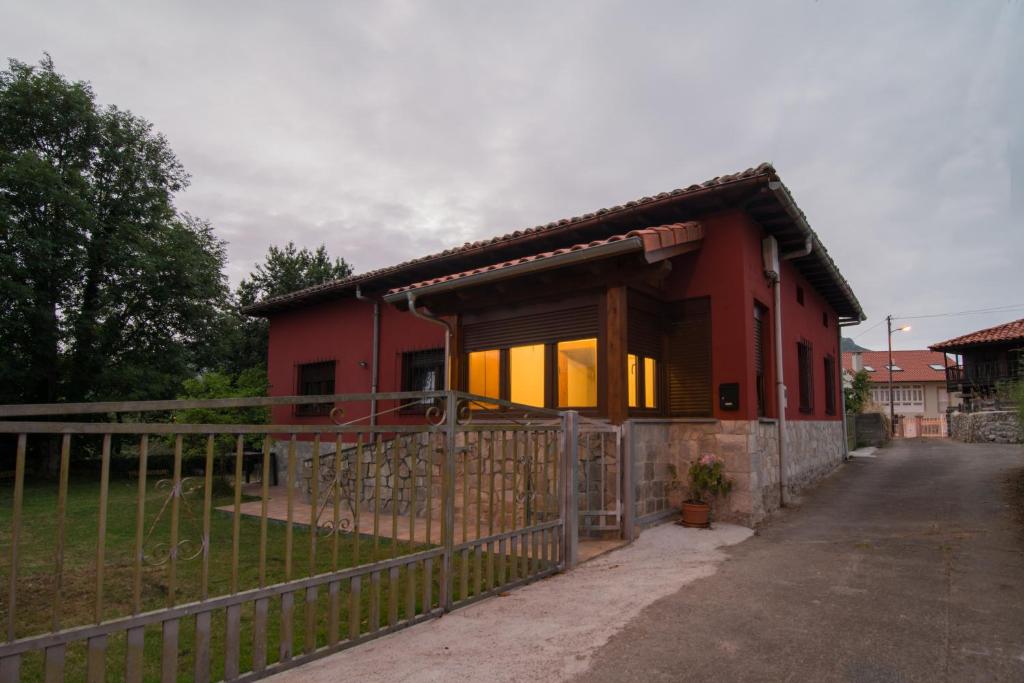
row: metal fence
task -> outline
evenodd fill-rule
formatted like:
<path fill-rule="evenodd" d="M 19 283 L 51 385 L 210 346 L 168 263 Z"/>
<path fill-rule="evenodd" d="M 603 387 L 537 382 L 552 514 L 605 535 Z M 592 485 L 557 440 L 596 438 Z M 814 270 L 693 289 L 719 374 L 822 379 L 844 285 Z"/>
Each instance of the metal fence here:
<path fill-rule="evenodd" d="M 0 650 L 0 680 L 252 680 L 442 614 L 457 607 L 574 565 L 576 549 L 578 416 L 573 412 L 559 413 L 457 392 L 403 393 L 0 407 L 0 455 L 14 461 L 10 481 L 0 481 L 0 544 L 8 549 L 1 568 L 6 575 L 0 612 L 6 631 Z M 229 409 L 332 403 L 332 424 L 187 424 L 177 411 Z M 368 424 L 370 416 L 342 423 L 343 405 L 372 400 L 387 414 L 430 404 L 420 416 L 389 425 Z M 283 486 L 271 486 L 273 460 L 278 454 L 287 460 Z M 262 471 L 258 483 L 246 484 L 242 475 L 252 468 Z M 52 461 L 52 478 L 39 474 Z"/>

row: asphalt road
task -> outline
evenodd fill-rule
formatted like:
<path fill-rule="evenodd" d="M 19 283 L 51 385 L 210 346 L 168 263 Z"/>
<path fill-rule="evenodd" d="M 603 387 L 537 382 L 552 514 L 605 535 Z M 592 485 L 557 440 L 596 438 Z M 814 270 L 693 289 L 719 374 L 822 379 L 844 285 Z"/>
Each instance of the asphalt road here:
<path fill-rule="evenodd" d="M 1024 447 L 958 443 L 941 440 L 908 440 L 879 451 L 874 459 L 854 459 L 818 486 L 798 507 L 789 509 L 747 541 L 726 551 L 729 557 L 719 571 L 651 604 L 596 653 L 583 681 L 1024 681 L 1024 536 L 1010 509 L 1005 480 L 1024 467 Z"/>

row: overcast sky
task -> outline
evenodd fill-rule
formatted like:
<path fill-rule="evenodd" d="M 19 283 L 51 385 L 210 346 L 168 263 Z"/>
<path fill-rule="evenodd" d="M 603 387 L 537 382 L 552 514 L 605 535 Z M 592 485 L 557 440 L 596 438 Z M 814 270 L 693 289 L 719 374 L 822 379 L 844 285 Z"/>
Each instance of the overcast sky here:
<path fill-rule="evenodd" d="M 92 83 L 100 101 L 133 110 L 165 133 L 193 180 L 178 206 L 210 221 L 229 244 L 230 278 L 236 284 L 273 244 L 325 245 L 361 272 L 472 240 L 605 207 L 771 161 L 863 303 L 870 320 L 849 332 L 867 347 L 885 348 L 885 325 L 868 329 L 889 313 L 908 316 L 1017 305 L 1003 312 L 910 320 L 912 331 L 894 336 L 896 348 L 912 348 L 1024 316 L 1024 12 L 1020 0 L 939 3 L 795 2 L 377 2 L 367 3 L 197 2 L 53 2 L 0 0 L 0 47 L 6 56 L 35 63 L 48 50 L 60 72 Z"/>

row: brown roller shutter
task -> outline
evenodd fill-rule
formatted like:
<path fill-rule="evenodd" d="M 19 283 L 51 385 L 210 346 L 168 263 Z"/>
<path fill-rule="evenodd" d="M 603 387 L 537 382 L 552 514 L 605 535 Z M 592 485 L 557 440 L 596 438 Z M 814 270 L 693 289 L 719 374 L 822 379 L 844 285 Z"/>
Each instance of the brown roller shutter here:
<path fill-rule="evenodd" d="M 628 314 L 628 346 L 629 352 L 654 358 L 660 359 L 662 354 L 661 323 L 657 315 L 635 308 L 630 308 Z"/>
<path fill-rule="evenodd" d="M 529 344 L 548 343 L 575 338 L 596 337 L 599 329 L 598 310 L 596 304 L 578 307 L 548 311 L 522 316 L 463 325 L 464 351 L 510 347 Z"/>
<path fill-rule="evenodd" d="M 712 415 L 711 338 L 710 300 L 706 298 L 685 301 L 678 304 L 669 329 L 667 368 L 667 386 L 669 409 L 672 415 L 686 417 L 708 417 Z"/>

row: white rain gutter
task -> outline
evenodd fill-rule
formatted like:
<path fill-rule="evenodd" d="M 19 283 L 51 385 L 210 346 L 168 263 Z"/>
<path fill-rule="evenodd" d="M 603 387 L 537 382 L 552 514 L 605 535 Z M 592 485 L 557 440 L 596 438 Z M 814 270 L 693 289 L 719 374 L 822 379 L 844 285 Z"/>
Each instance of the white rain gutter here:
<path fill-rule="evenodd" d="M 370 425 L 375 426 L 377 422 L 377 401 L 376 396 L 378 392 L 379 374 L 379 346 L 380 324 L 380 299 L 372 299 L 363 295 L 358 285 L 355 291 L 355 298 L 361 301 L 373 303 L 372 347 L 371 392 L 375 397 L 371 398 L 370 417 Z"/>

